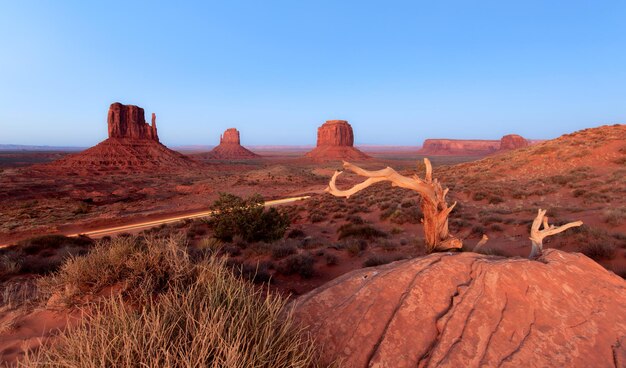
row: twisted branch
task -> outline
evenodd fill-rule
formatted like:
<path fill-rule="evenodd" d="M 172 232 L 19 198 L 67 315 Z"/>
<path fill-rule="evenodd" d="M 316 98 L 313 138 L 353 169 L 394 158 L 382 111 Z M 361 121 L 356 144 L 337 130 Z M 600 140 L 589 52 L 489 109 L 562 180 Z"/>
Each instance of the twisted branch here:
<path fill-rule="evenodd" d="M 548 217 L 545 216 L 547 210 L 539 209 L 537 215 L 532 224 L 530 232 L 530 239 L 532 243 L 532 249 L 529 258 L 535 258 L 542 254 L 543 247 L 542 243 L 544 238 L 557 234 L 573 227 L 581 226 L 584 222 L 580 221 L 571 222 L 558 227 L 548 224 Z M 541 225 L 543 225 L 543 229 L 540 230 Z"/>

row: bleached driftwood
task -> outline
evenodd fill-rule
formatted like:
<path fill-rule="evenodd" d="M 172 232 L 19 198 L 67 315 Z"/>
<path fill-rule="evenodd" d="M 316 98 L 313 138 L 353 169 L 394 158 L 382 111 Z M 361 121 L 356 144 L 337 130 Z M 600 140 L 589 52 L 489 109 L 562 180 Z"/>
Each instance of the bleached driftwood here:
<path fill-rule="evenodd" d="M 543 239 L 549 236 L 557 234 L 573 227 L 581 226 L 584 222 L 580 221 L 571 222 L 558 227 L 548 224 L 548 217 L 545 216 L 547 210 L 539 209 L 537 215 L 532 224 L 530 232 L 530 239 L 532 243 L 532 249 L 529 258 L 535 258 L 542 254 L 543 246 Z M 543 229 L 540 230 L 541 225 L 543 225 Z"/>
<path fill-rule="evenodd" d="M 453 249 L 461 249 L 462 241 L 448 232 L 448 216 L 455 206 L 456 202 L 449 206 L 446 201 L 447 189 L 443 189 L 438 180 L 432 178 L 432 165 L 428 159 L 424 158 L 426 169 L 425 178 L 421 179 L 416 175 L 409 177 L 401 175 L 390 167 L 375 171 L 369 171 L 347 162 L 343 162 L 344 168 L 368 179 L 346 190 L 341 190 L 336 187 L 336 179 L 343 171 L 336 171 L 330 181 L 326 191 L 335 196 L 348 198 L 352 195 L 378 182 L 389 181 L 392 185 L 412 190 L 420 194 L 421 198 L 421 209 L 424 216 L 422 220 L 425 234 L 425 241 L 428 253 Z"/>

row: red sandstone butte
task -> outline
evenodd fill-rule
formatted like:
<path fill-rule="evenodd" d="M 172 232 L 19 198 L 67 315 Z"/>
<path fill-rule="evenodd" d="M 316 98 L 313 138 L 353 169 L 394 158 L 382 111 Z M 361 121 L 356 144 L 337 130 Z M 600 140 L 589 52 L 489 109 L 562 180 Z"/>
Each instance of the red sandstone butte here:
<path fill-rule="evenodd" d="M 343 159 L 348 160 L 363 160 L 371 158 L 354 147 L 354 137 L 353 130 L 350 124 L 344 120 L 328 120 L 323 125 L 318 128 L 317 140 L 317 144 L 316 148 L 304 155 L 316 161 L 335 160 Z"/>
<path fill-rule="evenodd" d="M 61 159 L 42 166 L 45 169 L 57 169 L 82 171 L 131 170 L 174 170 L 195 167 L 200 164 L 179 153 L 169 149 L 159 142 L 156 125 L 156 115 L 152 113 L 152 125 L 145 123 L 144 109 L 133 105 L 124 105 L 117 102 L 110 105 L 107 119 L 109 138 L 86 150 L 76 154 L 69 155 Z"/>
<path fill-rule="evenodd" d="M 511 135 L 506 135 L 502 137 L 500 141 L 500 145 L 499 149 L 502 151 L 506 151 L 526 147 L 530 145 L 529 141 L 519 135 L 513 134 L 509 134 Z"/>
<path fill-rule="evenodd" d="M 220 144 L 209 152 L 197 156 L 207 159 L 219 159 L 224 160 L 257 158 L 261 157 L 240 145 L 240 132 L 235 128 L 228 128 L 220 138 Z"/>
<path fill-rule="evenodd" d="M 159 142 L 156 126 L 156 115 L 152 113 L 152 126 L 146 123 L 145 118 L 144 109 L 134 105 L 124 105 L 117 102 L 110 105 L 108 116 L 108 126 L 109 138 L 151 139 Z"/>
<path fill-rule="evenodd" d="M 335 279 L 295 300 L 295 317 L 310 333 L 321 348 L 322 364 L 340 360 L 346 367 L 598 367 L 626 367 L 626 281 L 580 253 L 569 253 L 549 248 L 540 259 L 534 260 L 488 256 L 471 252 L 453 253 L 439 253 L 377 267 L 356 270 Z"/>

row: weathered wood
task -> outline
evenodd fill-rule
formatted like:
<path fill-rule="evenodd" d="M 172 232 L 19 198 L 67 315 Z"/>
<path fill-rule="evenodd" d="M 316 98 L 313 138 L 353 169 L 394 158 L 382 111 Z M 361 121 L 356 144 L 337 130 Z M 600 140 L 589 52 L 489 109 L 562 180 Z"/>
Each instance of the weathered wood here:
<path fill-rule="evenodd" d="M 537 215 L 532 224 L 530 232 L 530 238 L 532 245 L 531 254 L 530 252 L 529 258 L 535 258 L 541 255 L 543 250 L 543 245 L 542 243 L 544 238 L 557 234 L 573 227 L 581 226 L 584 222 L 580 221 L 571 222 L 558 227 L 548 224 L 548 217 L 545 215 L 548 210 L 539 209 Z M 541 231 L 540 228 L 543 224 L 543 228 Z"/>
<path fill-rule="evenodd" d="M 421 198 L 421 208 L 424 216 L 422 220 L 425 236 L 425 241 L 428 253 L 462 248 L 462 241 L 449 233 L 448 226 L 448 216 L 455 206 L 456 202 L 449 207 L 445 199 L 448 192 L 448 188 L 444 190 L 437 179 L 432 180 L 432 165 L 428 159 L 424 157 L 424 163 L 426 167 L 426 172 L 423 180 L 416 175 L 412 177 L 405 177 L 389 167 L 375 171 L 365 170 L 355 165 L 344 161 L 343 166 L 344 168 L 368 179 L 346 190 L 337 189 L 336 180 L 343 171 L 335 171 L 325 191 L 335 196 L 348 198 L 358 192 L 378 182 L 389 181 L 392 185 L 412 190 L 420 194 Z"/>

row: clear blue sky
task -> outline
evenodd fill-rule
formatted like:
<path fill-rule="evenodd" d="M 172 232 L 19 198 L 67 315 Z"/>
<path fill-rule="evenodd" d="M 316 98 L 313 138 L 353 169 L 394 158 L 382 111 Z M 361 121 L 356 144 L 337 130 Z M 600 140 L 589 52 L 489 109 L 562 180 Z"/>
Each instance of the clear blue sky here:
<path fill-rule="evenodd" d="M 216 144 L 223 129 L 238 127 L 244 144 L 315 144 L 316 128 L 327 119 L 348 119 L 354 127 L 357 144 L 417 145 L 429 137 L 496 139 L 507 133 L 518 133 L 530 138 L 551 138 L 586 127 L 626 121 L 626 1 L 339 1 L 224 1 L 216 2 L 58 1 L 0 0 L 0 143 L 91 146 L 106 137 L 106 115 L 109 104 L 116 101 L 145 107 L 146 113 L 157 112 L 160 140 L 169 145 Z"/>

